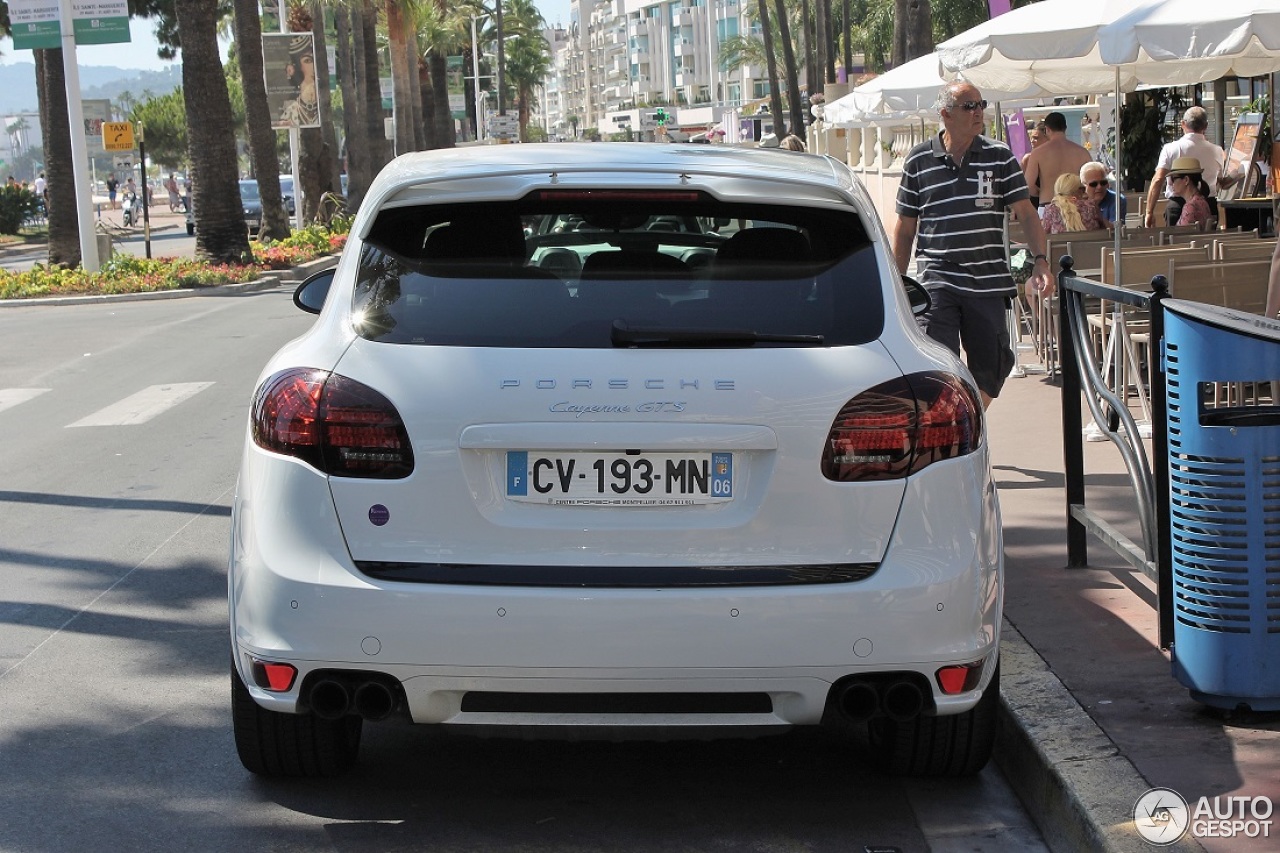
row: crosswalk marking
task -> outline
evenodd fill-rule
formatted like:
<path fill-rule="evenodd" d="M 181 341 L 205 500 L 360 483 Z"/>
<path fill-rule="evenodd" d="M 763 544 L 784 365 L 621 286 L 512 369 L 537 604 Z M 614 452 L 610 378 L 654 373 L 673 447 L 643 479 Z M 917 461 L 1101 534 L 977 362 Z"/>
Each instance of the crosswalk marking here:
<path fill-rule="evenodd" d="M 96 426 L 117 426 L 142 424 L 215 384 L 211 382 L 193 382 L 156 385 L 151 386 L 69 425 L 68 428 Z"/>
<path fill-rule="evenodd" d="M 0 412 L 35 398 L 49 391 L 49 388 L 12 388 L 8 389 L 0 389 Z"/>

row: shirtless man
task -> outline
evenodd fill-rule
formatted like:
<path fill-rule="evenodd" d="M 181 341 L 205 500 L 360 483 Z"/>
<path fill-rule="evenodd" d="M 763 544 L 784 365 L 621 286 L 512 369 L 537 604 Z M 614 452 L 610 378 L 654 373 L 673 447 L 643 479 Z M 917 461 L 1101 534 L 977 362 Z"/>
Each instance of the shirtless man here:
<path fill-rule="evenodd" d="M 1031 151 L 1023 162 L 1024 175 L 1032 196 L 1045 201 L 1053 196 L 1053 188 L 1059 176 L 1066 173 L 1076 175 L 1085 164 L 1091 161 L 1092 157 L 1086 148 L 1069 140 L 1066 136 L 1067 123 L 1064 114 L 1054 111 L 1045 116 L 1044 122 L 1049 139 Z"/>
<path fill-rule="evenodd" d="M 1047 130 L 1043 121 L 1035 124 L 1029 132 L 1029 140 L 1032 150 L 1023 155 L 1020 161 L 1020 165 L 1023 170 L 1025 176 L 1027 161 L 1033 151 L 1043 145 L 1048 139 Z M 1039 200 L 1036 194 L 1038 188 L 1031 187 L 1032 194 L 1031 200 L 1034 207 L 1039 208 Z"/>

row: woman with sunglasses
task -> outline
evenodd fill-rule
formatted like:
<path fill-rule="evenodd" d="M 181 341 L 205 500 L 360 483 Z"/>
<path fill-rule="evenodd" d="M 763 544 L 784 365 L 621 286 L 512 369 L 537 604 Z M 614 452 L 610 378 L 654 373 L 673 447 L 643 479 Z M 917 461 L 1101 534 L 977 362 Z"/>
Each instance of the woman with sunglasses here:
<path fill-rule="evenodd" d="M 1176 226 L 1195 225 L 1202 233 L 1210 228 L 1211 212 L 1207 197 L 1210 190 L 1202 177 L 1203 169 L 1198 159 L 1194 157 L 1181 157 L 1174 160 L 1169 172 L 1170 184 L 1173 195 L 1183 200 L 1182 210 Z"/>

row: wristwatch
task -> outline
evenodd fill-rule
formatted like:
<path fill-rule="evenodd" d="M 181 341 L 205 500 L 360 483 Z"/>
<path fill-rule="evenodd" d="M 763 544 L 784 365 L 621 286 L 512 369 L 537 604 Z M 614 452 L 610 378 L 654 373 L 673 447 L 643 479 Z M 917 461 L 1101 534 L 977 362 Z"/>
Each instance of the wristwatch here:
<path fill-rule="evenodd" d="M 1048 265 L 1048 257 L 1044 254 L 1035 254 L 1033 257 L 1033 262 L 1036 261 L 1043 260 Z"/>

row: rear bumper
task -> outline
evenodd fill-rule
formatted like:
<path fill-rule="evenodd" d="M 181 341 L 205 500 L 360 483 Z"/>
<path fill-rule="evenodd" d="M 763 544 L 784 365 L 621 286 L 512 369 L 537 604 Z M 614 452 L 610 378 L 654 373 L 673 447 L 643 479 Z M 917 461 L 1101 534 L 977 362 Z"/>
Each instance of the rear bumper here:
<path fill-rule="evenodd" d="M 304 465 L 283 459 L 269 466 L 254 466 L 258 480 L 241 482 L 234 512 L 229 585 L 232 635 L 237 662 L 248 685 L 247 657 L 293 664 L 300 672 L 291 690 L 280 694 L 249 688 L 261 706 L 296 713 L 307 674 L 320 668 L 383 673 L 401 682 L 414 722 L 469 725 L 761 727 L 820 723 L 832 684 L 847 675 L 918 672 L 932 687 L 937 714 L 960 713 L 975 705 L 994 668 L 1002 601 L 1002 549 L 995 489 L 981 464 L 938 464 L 913 480 L 904 499 L 904 518 L 928 518 L 930 523 L 896 530 L 878 570 L 870 578 L 852 583 L 708 588 L 552 588 L 388 582 L 366 578 L 351 563 L 322 477 Z M 739 714 L 537 714 L 463 710 L 463 698 L 471 691 L 526 694 L 689 693 L 765 693 L 770 697 L 771 711 Z M 987 661 L 979 688 L 953 697 L 942 694 L 934 676 L 940 665 Z M 968 512 L 927 512 L 939 494 L 968 496 Z"/>

